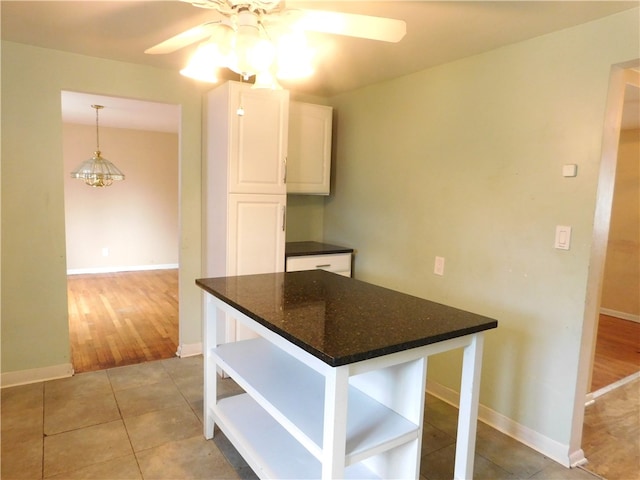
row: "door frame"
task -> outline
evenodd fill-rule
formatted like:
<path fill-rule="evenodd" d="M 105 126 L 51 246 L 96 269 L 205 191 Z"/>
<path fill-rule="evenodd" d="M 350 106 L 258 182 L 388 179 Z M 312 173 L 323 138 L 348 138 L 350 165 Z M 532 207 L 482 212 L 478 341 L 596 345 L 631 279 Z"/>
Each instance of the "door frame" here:
<path fill-rule="evenodd" d="M 571 467 L 587 462 L 582 449 L 582 437 L 585 409 L 591 382 L 597 334 L 606 252 L 608 242 L 620 133 L 625 91 L 627 84 L 640 86 L 640 72 L 632 70 L 640 65 L 640 58 L 626 63 L 612 66 L 604 120 L 601 155 L 589 264 L 585 301 L 583 327 L 573 412 L 571 435 L 569 447 Z"/>
<path fill-rule="evenodd" d="M 108 99 L 112 99 L 118 102 L 121 108 L 124 104 L 134 112 L 144 108 L 146 103 L 153 104 L 163 104 L 178 108 L 174 116 L 168 117 L 175 123 L 178 140 L 177 147 L 177 165 L 178 175 L 176 179 L 178 191 L 178 195 L 176 207 L 178 211 L 177 252 L 178 286 L 180 291 L 180 276 L 182 260 L 180 244 L 183 230 L 181 211 L 182 198 L 180 194 L 181 189 L 180 180 L 182 173 L 182 164 L 181 160 L 182 148 L 182 104 L 168 101 L 157 101 L 139 97 L 128 97 L 120 94 L 102 93 L 93 92 L 89 93 L 71 89 L 61 89 L 60 94 L 61 100 L 64 92 L 86 95 L 88 99 L 97 103 L 102 103 Z M 196 352 L 186 351 L 182 343 L 183 315 L 180 306 L 182 302 L 179 294 L 178 303 L 178 323 L 176 355 L 180 357 L 193 355 L 201 353 L 200 344 L 196 346 Z M 69 355 L 71 367 L 75 370 L 71 348 L 70 331 L 67 318 L 67 338 L 69 338 Z M 136 130 L 135 127 L 113 125 L 109 128 L 122 128 Z M 65 239 L 67 236 L 67 218 L 65 209 L 64 221 Z M 65 121 L 61 116 L 60 123 L 61 129 Z M 69 274 L 65 264 L 65 270 L 67 278 Z M 163 131 L 150 129 L 151 132 L 161 132 Z M 66 188 L 63 184 L 63 197 Z M 133 270 L 148 270 L 137 268 Z M 65 245 L 65 252 L 67 251 L 67 245 Z M 143 131 L 144 128 L 137 128 Z M 94 272 L 99 274 L 104 272 Z"/>

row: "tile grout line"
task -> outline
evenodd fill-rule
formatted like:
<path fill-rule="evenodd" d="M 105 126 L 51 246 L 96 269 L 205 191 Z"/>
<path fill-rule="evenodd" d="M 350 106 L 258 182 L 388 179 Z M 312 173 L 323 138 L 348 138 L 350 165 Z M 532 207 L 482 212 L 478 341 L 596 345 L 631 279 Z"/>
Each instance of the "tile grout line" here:
<path fill-rule="evenodd" d="M 203 424 L 198 414 L 189 400 L 184 394 L 180 386 L 176 383 L 174 378 L 169 370 L 165 365 L 165 360 L 171 360 L 169 359 L 165 359 L 163 360 L 159 360 L 164 370 L 167 374 L 180 394 L 187 404 L 189 408 L 193 413 L 201 424 Z M 175 359 L 176 358 L 182 358 L 176 355 Z"/>
<path fill-rule="evenodd" d="M 105 372 L 107 377 L 112 394 L 113 394 L 117 409 L 128 439 L 132 454 L 135 460 L 138 471 L 140 475 L 140 478 L 144 480 L 144 476 L 140 465 L 138 457 L 134 448 L 132 442 L 130 435 L 129 430 L 123 416 L 111 379 L 109 372 L 113 369 L 109 368 Z"/>

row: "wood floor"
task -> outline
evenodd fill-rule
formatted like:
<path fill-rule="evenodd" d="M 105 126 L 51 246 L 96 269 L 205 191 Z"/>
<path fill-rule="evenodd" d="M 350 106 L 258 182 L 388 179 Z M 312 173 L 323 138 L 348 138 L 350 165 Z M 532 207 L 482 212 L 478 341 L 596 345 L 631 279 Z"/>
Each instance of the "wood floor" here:
<path fill-rule="evenodd" d="M 625 320 L 605 315 L 600 315 L 592 379 L 591 392 L 596 391 L 632 374 L 640 371 L 640 323 Z"/>
<path fill-rule="evenodd" d="M 69 321 L 72 361 L 75 371 L 79 373 L 173 357 L 176 353 L 178 341 L 178 269 L 135 272 L 123 272 L 107 274 L 73 275 L 68 276 L 68 291 Z"/>

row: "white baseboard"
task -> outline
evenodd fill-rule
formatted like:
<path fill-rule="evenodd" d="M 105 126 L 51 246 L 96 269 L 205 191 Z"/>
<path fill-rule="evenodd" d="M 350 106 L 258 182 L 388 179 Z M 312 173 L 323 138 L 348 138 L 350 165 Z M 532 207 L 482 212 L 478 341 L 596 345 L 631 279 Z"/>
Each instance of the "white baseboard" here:
<path fill-rule="evenodd" d="M 587 395 L 587 401 L 585 407 L 595 402 L 597 398 L 611 391 L 635 380 L 640 378 L 640 371 L 635 373 L 621 379 L 596 391 L 592 392 Z"/>
<path fill-rule="evenodd" d="M 179 264 L 159 264 L 155 265 L 122 266 L 99 267 L 95 267 L 75 269 L 67 269 L 67 275 L 86 274 L 116 273 L 130 271 L 145 271 L 154 270 L 175 269 L 179 268 Z"/>
<path fill-rule="evenodd" d="M 640 315 L 637 315 L 629 313 L 622 312 L 606 308 L 600 308 L 600 313 L 605 315 L 614 317 L 635 322 L 640 324 Z"/>
<path fill-rule="evenodd" d="M 585 465 L 589 462 L 586 458 L 582 449 L 579 449 L 578 451 L 570 453 L 569 458 L 570 466 L 571 468 L 578 467 Z"/>
<path fill-rule="evenodd" d="M 202 346 L 202 342 L 191 344 L 185 344 L 179 345 L 177 350 L 176 355 L 181 358 L 199 355 L 203 352 Z"/>
<path fill-rule="evenodd" d="M 71 363 L 67 363 L 46 367 L 26 370 L 2 373 L 0 383 L 2 388 L 23 385 L 73 376 L 74 370 Z"/>
<path fill-rule="evenodd" d="M 570 453 L 568 445 L 562 444 L 531 429 L 487 407 L 480 404 L 478 410 L 478 419 L 484 423 L 528 446 L 566 467 L 573 467 L 586 461 L 583 451 Z M 457 408 L 459 407 L 459 393 L 449 388 L 435 382 L 427 381 L 427 392 Z"/>

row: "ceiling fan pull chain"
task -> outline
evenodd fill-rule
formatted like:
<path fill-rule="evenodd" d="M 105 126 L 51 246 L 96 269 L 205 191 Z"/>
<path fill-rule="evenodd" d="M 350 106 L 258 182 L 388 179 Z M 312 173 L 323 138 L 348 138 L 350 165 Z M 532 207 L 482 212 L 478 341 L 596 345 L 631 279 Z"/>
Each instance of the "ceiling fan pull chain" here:
<path fill-rule="evenodd" d="M 236 112 L 238 116 L 244 116 L 245 112 L 241 101 Z M 243 82 L 243 75 L 241 74 L 239 74 L 241 85 Z M 242 98 L 242 96 L 239 97 Z"/>

